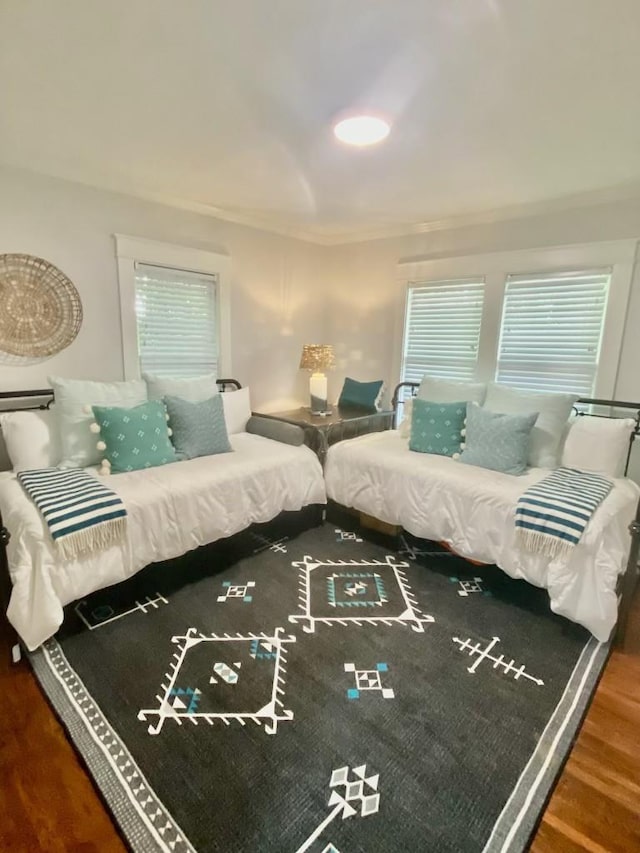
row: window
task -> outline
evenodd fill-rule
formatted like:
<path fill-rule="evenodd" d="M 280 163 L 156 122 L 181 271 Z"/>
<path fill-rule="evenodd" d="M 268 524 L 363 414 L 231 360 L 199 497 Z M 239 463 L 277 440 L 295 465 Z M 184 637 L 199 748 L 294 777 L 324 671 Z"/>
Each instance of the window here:
<path fill-rule="evenodd" d="M 135 263 L 135 305 L 140 371 L 169 376 L 196 376 L 212 372 L 217 374 L 218 358 L 218 346 L 216 300 L 217 276 L 194 273 L 147 264 Z"/>
<path fill-rule="evenodd" d="M 484 282 L 476 279 L 469 280 L 439 281 L 424 283 L 413 283 L 409 286 L 407 300 L 402 371 L 402 381 L 419 381 L 425 373 L 442 378 L 462 380 L 472 379 L 475 374 L 478 357 L 484 294 Z"/>
<path fill-rule="evenodd" d="M 611 269 L 577 272 L 509 275 L 506 282 L 496 376 L 496 381 L 530 390 L 559 391 L 573 392 L 584 397 L 592 395 L 597 374 Z"/>
<path fill-rule="evenodd" d="M 495 381 L 524 389 L 572 392 L 584 397 L 610 399 L 615 396 L 638 240 L 619 240 L 446 258 L 412 259 L 399 263 L 398 278 L 405 288 L 404 317 L 398 311 L 396 341 L 403 337 L 395 352 L 394 374 L 403 381 L 418 382 L 426 372 L 439 377 L 462 380 Z"/>
<path fill-rule="evenodd" d="M 119 283 L 124 379 L 139 378 L 142 371 L 173 376 L 193 376 L 213 372 L 219 377 L 231 376 L 230 296 L 229 287 L 230 260 L 228 256 L 208 251 L 122 235 L 115 235 Z"/>

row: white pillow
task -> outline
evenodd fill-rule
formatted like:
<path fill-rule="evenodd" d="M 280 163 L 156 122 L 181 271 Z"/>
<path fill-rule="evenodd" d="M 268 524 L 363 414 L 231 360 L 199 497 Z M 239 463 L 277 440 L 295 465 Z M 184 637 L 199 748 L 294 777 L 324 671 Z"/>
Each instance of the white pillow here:
<path fill-rule="evenodd" d="M 628 418 L 610 418 L 590 416 L 578 416 L 571 422 L 566 438 L 560 464 L 565 467 L 575 468 L 616 477 L 624 477 L 624 469 L 629 448 L 630 437 L 635 427 L 635 420 Z"/>
<path fill-rule="evenodd" d="M 60 444 L 55 414 L 54 410 L 36 410 L 32 411 L 9 412 L 0 414 L 0 425 L 10 461 L 15 472 L 56 466 L 60 463 L 61 455 Z"/>
<path fill-rule="evenodd" d="M 495 383 L 489 383 L 484 407 L 493 412 L 508 414 L 530 414 L 538 411 L 538 417 L 531 433 L 528 461 L 531 466 L 543 468 L 557 468 L 563 431 L 570 416 L 572 408 L 578 397 L 572 394 L 534 392 L 523 391 Z"/>
<path fill-rule="evenodd" d="M 147 401 L 147 385 L 141 380 L 134 380 L 123 382 L 100 382 L 85 380 L 65 379 L 53 376 L 47 379 L 55 393 L 55 409 L 59 434 L 61 438 L 61 467 L 66 468 L 84 467 L 100 463 L 101 456 L 96 447 L 96 437 L 90 430 L 90 425 L 94 419 L 92 412 L 87 413 L 86 408 L 95 405 L 132 407 Z"/>
<path fill-rule="evenodd" d="M 420 384 L 417 395 L 421 399 L 436 403 L 471 402 L 476 402 L 481 406 L 485 398 L 486 387 L 485 383 L 451 381 L 436 378 L 425 375 Z"/>
<path fill-rule="evenodd" d="M 226 427 L 229 435 L 246 431 L 246 426 L 248 421 L 251 416 L 251 409 L 249 388 L 245 387 L 235 391 L 228 391 L 221 394 L 222 398 Z"/>
<path fill-rule="evenodd" d="M 402 419 L 399 425 L 399 433 L 402 438 L 409 438 L 411 433 L 411 427 L 413 404 L 413 398 L 408 398 L 404 403 L 402 409 Z M 457 402 L 456 400 L 451 402 Z"/>
<path fill-rule="evenodd" d="M 216 382 L 216 375 L 212 373 L 195 377 L 182 378 L 166 377 L 154 374 L 143 373 L 142 377 L 147 386 L 148 399 L 152 400 L 161 399 L 166 396 L 174 396 L 192 402 L 201 402 L 210 398 L 219 391 Z"/>

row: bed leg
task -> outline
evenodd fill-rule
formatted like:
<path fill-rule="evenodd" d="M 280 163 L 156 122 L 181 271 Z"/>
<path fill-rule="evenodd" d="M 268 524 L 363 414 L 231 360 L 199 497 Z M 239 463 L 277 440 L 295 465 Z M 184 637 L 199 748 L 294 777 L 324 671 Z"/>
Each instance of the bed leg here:
<path fill-rule="evenodd" d="M 3 593 L 3 603 L 6 596 L 8 602 L 8 595 L 5 594 L 11 590 L 7 551 L 7 546 L 12 536 L 2 522 L 2 518 L 0 514 L 0 571 L 1 575 L 0 580 L 0 588 Z"/>
<path fill-rule="evenodd" d="M 6 612 L 8 608 L 11 592 L 11 585 L 6 548 L 10 540 L 10 534 L 7 528 L 3 525 L 1 515 L 0 518 L 0 603 L 2 610 L 2 616 L 6 619 Z M 9 632 L 9 640 L 11 651 L 11 660 L 14 665 L 22 659 L 22 650 L 17 633 L 7 621 Z"/>
<path fill-rule="evenodd" d="M 615 645 L 624 650 L 626 638 L 628 622 L 632 604 L 638 581 L 638 557 L 640 550 L 640 501 L 636 511 L 636 516 L 629 526 L 629 530 L 631 534 L 631 542 L 628 561 L 625 573 L 622 578 L 618 618 L 615 635 Z"/>

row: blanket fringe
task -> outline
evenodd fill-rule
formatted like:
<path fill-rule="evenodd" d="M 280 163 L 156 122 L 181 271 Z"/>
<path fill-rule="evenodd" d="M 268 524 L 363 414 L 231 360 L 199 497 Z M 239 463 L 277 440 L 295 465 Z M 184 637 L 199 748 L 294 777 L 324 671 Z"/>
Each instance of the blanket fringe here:
<path fill-rule="evenodd" d="M 552 559 L 561 558 L 565 559 L 569 557 L 576 544 L 559 538 L 540 531 L 529 530 L 524 528 L 516 527 L 516 540 L 518 545 L 523 549 L 529 552 L 544 555 Z"/>
<path fill-rule="evenodd" d="M 105 550 L 125 539 L 127 516 L 121 517 L 104 521 L 97 525 L 70 533 L 55 541 L 59 551 L 67 559 L 75 559 L 87 553 L 97 550 Z"/>

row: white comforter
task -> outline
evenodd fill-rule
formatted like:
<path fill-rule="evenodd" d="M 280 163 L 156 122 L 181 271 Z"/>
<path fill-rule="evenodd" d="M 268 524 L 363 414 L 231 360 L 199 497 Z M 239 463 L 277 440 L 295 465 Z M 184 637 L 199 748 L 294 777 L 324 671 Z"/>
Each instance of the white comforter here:
<path fill-rule="evenodd" d="M 7 616 L 28 647 L 32 650 L 56 632 L 63 620 L 63 606 L 96 590 L 122 581 L 152 562 L 174 558 L 194 548 L 234 534 L 251 524 L 268 521 L 284 510 L 298 510 L 309 504 L 326 502 L 321 466 L 315 455 L 305 446 L 295 447 L 246 433 L 229 436 L 234 452 L 176 463 L 143 471 L 114 475 L 104 480 L 121 497 L 128 511 L 127 537 L 124 543 L 74 561 L 61 562 L 37 509 L 28 499 L 13 475 L 0 480 L 0 509 L 4 524 L 11 533 L 8 554 L 13 587 Z"/>
<path fill-rule="evenodd" d="M 628 526 L 634 515 L 640 492 L 636 484 L 628 480 L 618 479 L 609 495 L 593 515 L 581 542 L 574 548 L 570 559 L 553 559 L 522 551 L 516 546 L 514 521 L 517 498 L 529 487 L 549 474 L 547 470 L 531 469 L 523 476 L 511 476 L 460 463 L 446 457 L 409 451 L 407 440 L 400 437 L 397 430 L 365 436 L 337 444 L 330 448 L 325 467 L 326 489 L 329 498 L 389 523 L 400 525 L 413 535 L 447 543 L 459 554 L 484 562 L 496 564 L 512 577 L 522 578 L 549 591 L 552 610 L 586 627 L 600 641 L 608 639 L 617 617 L 616 583 L 618 575 L 624 572 L 630 543 Z"/>

